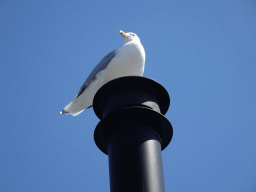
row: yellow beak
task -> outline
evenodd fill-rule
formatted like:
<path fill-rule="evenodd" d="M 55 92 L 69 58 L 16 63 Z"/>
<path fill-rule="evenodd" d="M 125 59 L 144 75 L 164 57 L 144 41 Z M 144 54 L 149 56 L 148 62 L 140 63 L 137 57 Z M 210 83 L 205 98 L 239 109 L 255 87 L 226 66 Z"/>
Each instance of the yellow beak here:
<path fill-rule="evenodd" d="M 129 37 L 126 33 L 121 30 L 120 29 L 120 34 L 124 37 L 128 38 Z"/>

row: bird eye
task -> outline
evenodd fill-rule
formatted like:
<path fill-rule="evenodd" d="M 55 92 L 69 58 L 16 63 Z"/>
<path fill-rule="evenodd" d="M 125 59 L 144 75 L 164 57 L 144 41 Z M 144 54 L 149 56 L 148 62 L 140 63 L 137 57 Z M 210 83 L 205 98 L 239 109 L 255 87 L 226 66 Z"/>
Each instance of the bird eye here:
<path fill-rule="evenodd" d="M 131 38 L 135 37 L 135 34 L 131 33 L 129 33 L 129 35 Z"/>

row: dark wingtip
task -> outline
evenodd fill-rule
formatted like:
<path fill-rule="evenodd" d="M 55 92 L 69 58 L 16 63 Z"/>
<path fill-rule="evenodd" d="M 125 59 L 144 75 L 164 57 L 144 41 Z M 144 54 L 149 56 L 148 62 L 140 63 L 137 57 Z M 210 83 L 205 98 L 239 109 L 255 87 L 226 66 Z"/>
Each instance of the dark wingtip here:
<path fill-rule="evenodd" d="M 62 114 L 68 114 L 69 112 L 65 110 L 63 110 L 59 113 Z"/>

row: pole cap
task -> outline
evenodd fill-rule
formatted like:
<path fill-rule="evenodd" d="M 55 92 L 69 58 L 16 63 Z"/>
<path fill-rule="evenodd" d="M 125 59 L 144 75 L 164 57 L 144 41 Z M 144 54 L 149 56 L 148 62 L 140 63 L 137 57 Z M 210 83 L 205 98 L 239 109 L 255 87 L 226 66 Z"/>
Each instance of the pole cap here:
<path fill-rule="evenodd" d="M 93 108 L 95 113 L 99 119 L 102 119 L 109 114 L 115 111 L 126 107 L 133 106 L 139 106 L 148 108 L 158 112 L 165 115 L 169 107 L 170 103 L 170 98 L 168 93 L 162 85 L 156 81 L 145 77 L 135 76 L 128 76 L 124 77 L 120 77 L 109 82 L 104 85 L 99 89 L 94 97 L 93 102 Z"/>
<path fill-rule="evenodd" d="M 112 80 L 101 87 L 96 94 L 93 101 L 93 108 L 95 113 L 101 121 L 98 124 L 94 132 L 94 139 L 96 144 L 101 151 L 108 155 L 108 142 L 111 136 L 115 132 L 127 129 L 145 129 L 154 133 L 158 136 L 161 142 L 161 147 L 163 151 L 166 148 L 172 139 L 173 132 L 172 125 L 165 116 L 170 104 L 170 98 L 168 93 L 162 85 L 154 80 L 145 77 L 135 76 L 128 76 L 126 77 L 122 77 Z"/>

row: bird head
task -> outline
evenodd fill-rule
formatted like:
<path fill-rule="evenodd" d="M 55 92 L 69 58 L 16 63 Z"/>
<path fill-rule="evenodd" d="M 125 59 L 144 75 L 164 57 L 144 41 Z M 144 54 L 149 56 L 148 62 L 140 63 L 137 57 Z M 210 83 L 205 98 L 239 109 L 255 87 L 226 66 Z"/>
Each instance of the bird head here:
<path fill-rule="evenodd" d="M 120 34 L 123 36 L 124 40 L 124 44 L 125 44 L 131 41 L 136 41 L 140 42 L 140 39 L 139 38 L 135 33 L 131 32 L 126 33 L 121 30 L 120 29 Z"/>

